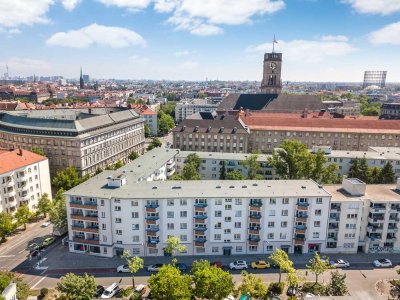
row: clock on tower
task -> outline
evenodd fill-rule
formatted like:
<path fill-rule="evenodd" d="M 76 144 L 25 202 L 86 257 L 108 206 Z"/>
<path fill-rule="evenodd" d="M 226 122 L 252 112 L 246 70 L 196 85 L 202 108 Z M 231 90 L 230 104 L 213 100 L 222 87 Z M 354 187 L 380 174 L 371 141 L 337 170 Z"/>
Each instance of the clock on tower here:
<path fill-rule="evenodd" d="M 261 92 L 268 94 L 279 94 L 282 88 L 281 77 L 282 53 L 275 53 L 274 51 L 271 53 L 265 53 L 264 58 L 264 64 L 263 79 L 261 85 Z"/>

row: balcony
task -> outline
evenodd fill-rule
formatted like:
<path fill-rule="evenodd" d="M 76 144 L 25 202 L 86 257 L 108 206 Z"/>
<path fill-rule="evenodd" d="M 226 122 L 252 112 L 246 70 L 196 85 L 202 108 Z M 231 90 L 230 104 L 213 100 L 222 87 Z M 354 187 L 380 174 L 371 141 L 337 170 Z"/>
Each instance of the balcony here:
<path fill-rule="evenodd" d="M 99 239 L 97 238 L 91 239 L 87 239 L 79 237 L 73 237 L 73 242 L 78 243 L 88 244 L 95 245 L 99 245 Z"/>
<path fill-rule="evenodd" d="M 333 224 L 329 223 L 328 230 L 338 231 L 339 230 L 339 226 L 337 224 Z"/>
<path fill-rule="evenodd" d="M 205 208 L 209 205 L 206 203 L 197 203 L 193 205 L 197 208 Z"/>
<path fill-rule="evenodd" d="M 295 238 L 294 241 L 294 245 L 297 246 L 303 246 L 305 243 L 304 239 Z"/>
<path fill-rule="evenodd" d="M 387 232 L 390 233 L 397 233 L 398 232 L 398 228 L 396 227 L 388 227 Z"/>
<path fill-rule="evenodd" d="M 389 221 L 399 222 L 400 220 L 400 218 L 396 217 L 391 217 L 393 216 L 389 217 Z"/>
<path fill-rule="evenodd" d="M 370 217 L 369 215 L 368 220 L 368 222 L 371 223 L 384 223 L 384 217 Z"/>
<path fill-rule="evenodd" d="M 261 208 L 262 206 L 262 202 L 260 201 L 250 201 L 249 205 L 250 207 Z"/>
<path fill-rule="evenodd" d="M 148 246 L 152 245 L 155 246 L 159 243 L 159 240 L 157 239 L 148 239 L 147 242 Z"/>
<path fill-rule="evenodd" d="M 297 205 L 297 210 L 302 211 L 307 211 L 308 209 L 309 203 L 303 202 L 298 202 Z"/>
<path fill-rule="evenodd" d="M 146 203 L 145 208 L 151 208 L 155 209 L 159 207 L 159 204 L 155 203 L 149 203 L 151 204 L 147 204 Z"/>
<path fill-rule="evenodd" d="M 16 195 L 16 191 L 13 189 L 9 189 L 11 190 L 7 190 L 6 193 L 8 197 L 14 197 Z"/>
<path fill-rule="evenodd" d="M 197 220 L 203 220 L 207 219 L 207 215 L 196 215 L 193 217 Z"/>
<path fill-rule="evenodd" d="M 400 206 L 394 205 L 392 205 L 390 209 L 392 213 L 400 212 Z"/>
<path fill-rule="evenodd" d="M 73 208 L 90 209 L 97 209 L 97 202 L 91 201 L 89 201 L 85 202 L 76 200 L 72 200 L 71 202 L 70 200 L 70 207 Z"/>
<path fill-rule="evenodd" d="M 195 231 L 204 232 L 208 229 L 207 228 L 206 226 L 201 226 L 197 227 L 194 227 L 194 229 Z"/>
<path fill-rule="evenodd" d="M 249 227 L 249 232 L 247 233 L 252 234 L 259 234 L 259 232 L 261 228 L 260 226 L 251 226 L 253 227 Z"/>
<path fill-rule="evenodd" d="M 94 226 L 84 227 L 80 225 L 79 226 L 75 225 L 73 225 L 72 228 L 72 230 L 81 232 L 94 233 L 99 233 L 99 227 Z"/>
<path fill-rule="evenodd" d="M 158 232 L 160 230 L 158 226 L 154 226 L 146 228 L 146 231 L 149 232 Z"/>
<path fill-rule="evenodd" d="M 193 240 L 197 243 L 205 243 L 207 241 L 205 237 L 199 237 L 197 238 L 196 238 Z"/>
<path fill-rule="evenodd" d="M 331 210 L 330 208 L 331 212 L 340 212 L 341 210 L 341 206 L 339 205 L 331 205 Z"/>
<path fill-rule="evenodd" d="M 248 239 L 249 241 L 258 242 L 260 241 L 260 237 L 258 236 L 250 236 Z"/>
<path fill-rule="evenodd" d="M 146 216 L 145 219 L 149 221 L 155 221 L 159 220 L 159 216 Z"/>
<path fill-rule="evenodd" d="M 383 232 L 383 228 L 380 228 L 372 226 L 368 226 L 367 228 L 367 232 L 372 233 L 381 233 Z"/>
<path fill-rule="evenodd" d="M 337 242 L 337 237 L 335 236 L 331 236 L 327 238 L 327 242 Z"/>
<path fill-rule="evenodd" d="M 12 179 L 10 179 L 6 181 L 4 185 L 6 187 L 10 187 L 14 186 L 14 180 Z"/>
<path fill-rule="evenodd" d="M 71 214 L 71 219 L 86 221 L 93 221 L 97 222 L 98 220 L 98 215 L 90 214 L 85 216 L 82 214 Z"/>
<path fill-rule="evenodd" d="M 249 216 L 250 219 L 261 219 L 262 216 L 260 215 L 262 214 L 258 214 L 250 213 Z"/>
<path fill-rule="evenodd" d="M 385 213 L 386 211 L 386 207 L 382 206 L 375 206 L 371 207 L 370 205 L 369 210 L 370 212 L 375 213 Z"/>

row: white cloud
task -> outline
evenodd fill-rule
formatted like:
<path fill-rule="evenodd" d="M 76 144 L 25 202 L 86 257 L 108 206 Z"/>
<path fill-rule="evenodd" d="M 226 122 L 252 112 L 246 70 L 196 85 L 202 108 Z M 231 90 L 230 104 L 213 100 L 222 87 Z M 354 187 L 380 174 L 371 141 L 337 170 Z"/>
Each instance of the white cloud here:
<path fill-rule="evenodd" d="M 81 0 L 62 0 L 62 4 L 66 10 L 70 11 L 74 10 L 74 8 L 78 5 Z"/>
<path fill-rule="evenodd" d="M 156 11 L 162 13 L 166 13 L 171 12 L 176 8 L 180 1 L 178 0 L 155 0 L 155 2 L 154 7 Z"/>
<path fill-rule="evenodd" d="M 77 30 L 72 30 L 65 32 L 58 32 L 51 36 L 46 42 L 49 45 L 76 48 L 87 48 L 93 45 L 97 45 L 115 48 L 119 48 L 128 47 L 132 45 L 136 45 L 145 46 L 145 40 L 136 32 L 125 28 L 99 25 L 95 23 Z"/>
<path fill-rule="evenodd" d="M 382 44 L 387 44 L 400 45 L 400 22 L 396 22 L 386 26 L 369 34 L 369 41 L 372 43 L 377 45 Z"/>
<path fill-rule="evenodd" d="M 325 41 L 340 42 L 348 42 L 348 37 L 341 35 L 325 35 L 321 37 L 321 41 Z"/>
<path fill-rule="evenodd" d="M 210 24 L 200 24 L 200 25 L 190 30 L 190 33 L 194 35 L 202 36 L 206 36 L 222 34 L 223 33 L 223 29 L 217 26 Z"/>
<path fill-rule="evenodd" d="M 96 0 L 106 5 L 107 6 L 116 6 L 122 8 L 126 8 L 134 11 L 145 8 L 150 4 L 151 0 Z"/>
<path fill-rule="evenodd" d="M 146 64 L 150 62 L 150 60 L 149 59 L 145 57 L 141 57 L 136 55 L 133 55 L 129 57 L 129 60 L 133 63 L 139 64 L 143 65 L 141 64 Z"/>
<path fill-rule="evenodd" d="M 349 4 L 359 13 L 368 14 L 373 14 L 388 15 L 396 12 L 400 12 L 400 0 L 342 0 L 342 2 Z"/>
<path fill-rule="evenodd" d="M 321 39 L 317 40 L 304 40 L 280 41 L 275 45 L 275 49 L 284 53 L 285 58 L 292 61 L 299 61 L 301 60 L 310 63 L 316 63 L 331 57 L 338 57 L 347 55 L 355 52 L 357 49 L 349 43 L 343 37 L 339 38 L 328 38 L 327 41 L 325 35 L 325 40 Z M 246 49 L 247 52 L 262 52 L 269 51 L 273 48 L 270 42 L 255 46 L 251 46 Z"/>
<path fill-rule="evenodd" d="M 23 76 L 33 75 L 34 73 L 39 74 L 43 74 L 49 72 L 51 69 L 49 64 L 44 61 L 35 59 L 15 57 L 12 57 L 7 60 L 0 62 L 1 65 L 9 65 L 10 75 L 17 74 Z"/>
<path fill-rule="evenodd" d="M 48 11 L 50 6 L 54 3 L 54 0 L 0 0 L 0 25 L 13 28 L 17 27 L 21 25 L 31 25 L 37 23 L 46 23 L 49 21 L 46 15 Z"/>

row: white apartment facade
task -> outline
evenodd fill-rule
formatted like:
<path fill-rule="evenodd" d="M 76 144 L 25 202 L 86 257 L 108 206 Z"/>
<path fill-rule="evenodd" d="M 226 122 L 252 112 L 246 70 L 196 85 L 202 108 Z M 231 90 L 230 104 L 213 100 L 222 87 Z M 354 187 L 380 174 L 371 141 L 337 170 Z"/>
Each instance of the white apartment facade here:
<path fill-rule="evenodd" d="M 219 104 L 218 103 L 214 103 L 207 99 L 193 99 L 195 100 L 185 101 L 181 101 L 176 104 L 175 109 L 175 120 L 176 122 L 180 122 L 185 119 L 189 116 L 194 114 L 198 112 L 214 112 L 217 108 Z"/>
<path fill-rule="evenodd" d="M 38 200 L 46 192 L 51 200 L 51 185 L 48 159 L 44 157 L 26 150 L 18 149 L 15 150 L 0 150 L 0 212 L 4 211 L 8 213 L 14 214 L 20 205 L 27 204 L 31 211 L 36 211 Z"/>

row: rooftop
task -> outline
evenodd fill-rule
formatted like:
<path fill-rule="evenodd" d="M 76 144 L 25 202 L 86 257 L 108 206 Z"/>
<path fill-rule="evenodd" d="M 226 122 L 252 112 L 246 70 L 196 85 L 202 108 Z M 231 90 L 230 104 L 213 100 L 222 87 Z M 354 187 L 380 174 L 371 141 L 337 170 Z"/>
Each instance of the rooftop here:
<path fill-rule="evenodd" d="M 390 185 L 383 184 L 379 185 L 366 185 L 365 195 L 359 196 L 352 196 L 342 189 L 342 185 L 327 185 L 323 188 L 332 195 L 332 201 L 353 201 L 357 200 L 366 199 L 376 202 L 377 201 L 400 201 L 400 195 L 398 190 L 396 190 L 396 185 Z"/>
<path fill-rule="evenodd" d="M 43 156 L 37 154 L 26 150 L 18 149 L 10 150 L 0 149 L 0 174 L 4 174 L 12 171 L 41 161 L 47 160 L 47 158 Z"/>

